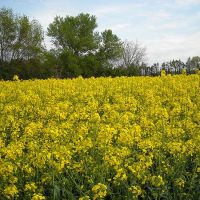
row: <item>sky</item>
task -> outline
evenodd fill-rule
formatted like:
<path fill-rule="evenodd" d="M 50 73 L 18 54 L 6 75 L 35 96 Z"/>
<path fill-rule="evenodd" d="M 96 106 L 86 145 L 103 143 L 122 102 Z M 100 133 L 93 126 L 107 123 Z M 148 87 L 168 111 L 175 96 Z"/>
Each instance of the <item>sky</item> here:
<path fill-rule="evenodd" d="M 0 7 L 12 8 L 14 12 L 20 15 L 26 15 L 30 17 L 30 19 L 35 19 L 39 21 L 43 27 L 45 32 L 50 22 L 51 23 L 55 16 L 64 16 L 68 15 L 75 16 L 82 12 L 85 13 L 89 13 L 96 16 L 98 26 L 96 30 L 100 32 L 106 29 L 112 29 L 113 33 L 115 34 L 123 40 L 134 41 L 138 41 L 142 47 L 145 47 L 147 52 L 147 60 L 149 64 L 168 61 L 172 59 L 179 59 L 186 61 L 188 57 L 200 56 L 200 0 L 108 0 L 29 0 L 0 0 Z M 46 45 L 49 49 L 51 45 L 50 38 L 45 37 Z"/>

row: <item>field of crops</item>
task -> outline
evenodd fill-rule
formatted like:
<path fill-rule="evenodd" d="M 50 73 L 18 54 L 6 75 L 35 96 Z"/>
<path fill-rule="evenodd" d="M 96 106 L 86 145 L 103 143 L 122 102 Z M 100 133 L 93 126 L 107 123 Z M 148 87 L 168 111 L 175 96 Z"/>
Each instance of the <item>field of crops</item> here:
<path fill-rule="evenodd" d="M 109 200 L 154 199 L 192 199 L 197 200 L 200 196 L 200 75 L 179 75 L 177 76 L 147 77 L 94 78 L 86 79 L 80 78 L 69 80 L 56 80 L 4 81 L 0 82 L 0 199 L 41 200 L 47 199 L 62 200 L 92 200 L 105 199 Z"/>

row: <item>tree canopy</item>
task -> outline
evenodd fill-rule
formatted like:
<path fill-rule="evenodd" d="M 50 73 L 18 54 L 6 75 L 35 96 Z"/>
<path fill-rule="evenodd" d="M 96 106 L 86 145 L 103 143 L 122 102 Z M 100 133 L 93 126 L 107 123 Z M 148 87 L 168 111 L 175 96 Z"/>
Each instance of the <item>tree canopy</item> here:
<path fill-rule="evenodd" d="M 12 9 L 7 9 L 3 8 L 1 9 L 0 10 L 0 48 L 1 52 L 0 57 L 1 62 L 4 62 L 12 60 L 25 60 L 36 57 L 42 49 L 43 33 L 41 25 L 35 20 L 30 21 L 28 17 L 26 16 L 19 16 L 13 13 Z"/>
<path fill-rule="evenodd" d="M 116 35 L 112 33 L 112 30 L 106 30 L 100 34 L 95 30 L 97 27 L 96 17 L 92 15 L 82 13 L 74 17 L 72 16 L 67 16 L 64 18 L 59 16 L 55 17 L 53 22 L 49 25 L 48 30 L 48 34 L 52 39 L 53 44 L 54 44 L 57 51 L 60 51 L 60 56 L 59 58 L 61 61 L 63 69 L 63 74 L 67 76 L 79 75 L 88 76 L 100 74 L 102 73 L 102 68 L 109 68 L 111 65 L 111 61 L 116 59 L 120 56 L 121 50 L 121 41 Z"/>
<path fill-rule="evenodd" d="M 96 17 L 92 15 L 86 14 L 82 13 L 75 17 L 71 16 L 67 16 L 64 18 L 59 16 L 55 17 L 53 22 L 49 25 L 48 29 L 48 33 L 47 35 L 51 37 L 54 45 L 57 47 L 55 48 L 61 48 L 66 50 L 70 50 L 73 54 L 77 55 L 81 55 L 92 52 L 92 51 L 96 50 L 98 43 L 98 33 L 94 31 L 97 26 L 96 19 Z"/>
<path fill-rule="evenodd" d="M 179 74 L 184 69 L 188 74 L 193 73 L 200 68 L 200 57 L 196 56 L 189 58 L 185 63 L 180 60 L 173 60 L 159 64 L 160 63 L 156 63 L 148 67 L 146 56 L 146 48 L 141 45 L 137 42 L 127 41 L 123 41 L 110 29 L 103 30 L 102 32 L 98 32 L 98 26 L 96 17 L 87 13 L 81 13 L 76 16 L 72 16 L 66 15 L 65 17 L 57 16 L 54 19 L 48 26 L 46 35 L 44 35 L 44 31 L 40 23 L 36 20 L 30 20 L 28 16 L 15 14 L 12 9 L 6 8 L 0 8 L 0 79 L 12 79 L 13 75 L 18 75 L 22 79 L 55 77 L 60 78 L 71 78 L 79 76 L 87 77 L 96 76 L 113 76 L 154 75 L 159 75 L 162 69 L 171 74 Z M 53 45 L 52 49 L 45 48 L 44 37 L 50 37 Z"/>

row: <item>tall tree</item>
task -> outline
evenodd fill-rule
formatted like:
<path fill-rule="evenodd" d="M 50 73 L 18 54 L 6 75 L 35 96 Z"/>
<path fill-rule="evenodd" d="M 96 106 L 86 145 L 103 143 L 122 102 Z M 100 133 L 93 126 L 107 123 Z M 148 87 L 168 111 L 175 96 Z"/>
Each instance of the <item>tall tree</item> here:
<path fill-rule="evenodd" d="M 101 33 L 101 42 L 100 42 L 98 55 L 100 59 L 101 62 L 111 63 L 111 64 L 118 60 L 119 58 L 122 54 L 122 43 L 120 39 L 119 39 L 117 35 L 113 34 L 112 30 L 108 29 L 110 30 L 105 30 L 105 31 Z"/>
<path fill-rule="evenodd" d="M 198 56 L 196 56 L 191 58 L 189 57 L 186 63 L 186 67 L 188 75 L 189 74 L 194 73 L 196 69 L 200 69 L 200 57 Z"/>
<path fill-rule="evenodd" d="M 191 62 L 194 69 L 200 69 L 200 57 L 198 56 L 194 56 L 193 58 L 192 56 Z"/>
<path fill-rule="evenodd" d="M 9 59 L 10 59 L 11 55 L 12 48 L 15 43 L 16 39 L 16 27 L 17 29 L 16 23 L 16 19 L 11 9 L 1 8 L 0 11 L 0 58 L 1 64 Z"/>
<path fill-rule="evenodd" d="M 17 24 L 16 35 L 17 37 L 14 45 L 13 46 L 13 54 L 12 59 L 23 59 L 27 60 L 31 58 L 35 58 L 41 51 L 43 47 L 42 45 L 43 39 L 43 33 L 41 25 L 35 20 L 30 21 L 28 17 L 26 16 L 22 16 L 18 18 L 16 22 Z"/>
<path fill-rule="evenodd" d="M 25 79 L 35 77 L 41 77 L 40 72 L 43 70 L 40 68 L 41 60 L 41 54 L 43 50 L 43 33 L 41 25 L 35 20 L 31 20 L 26 16 L 20 16 L 14 13 L 13 13 L 12 9 L 0 8 L 0 77 L 6 79 L 12 78 L 14 74 L 18 74 L 20 77 Z"/>
<path fill-rule="evenodd" d="M 12 9 L 1 8 L 0 11 L 0 61 L 3 62 L 8 62 L 12 60 L 28 60 L 32 58 L 34 58 L 40 53 L 42 49 L 43 33 L 41 25 L 35 20 L 30 21 L 28 17 L 26 16 L 19 16 L 13 13 Z"/>
<path fill-rule="evenodd" d="M 169 62 L 169 72 L 174 72 L 176 74 L 180 74 L 181 72 L 185 67 L 184 61 L 183 63 L 180 59 L 178 60 L 173 60 Z"/>
<path fill-rule="evenodd" d="M 82 13 L 75 17 L 71 16 L 67 16 L 64 18 L 59 16 L 55 17 L 53 22 L 49 24 L 48 30 L 48 34 L 52 39 L 53 43 L 56 47 L 57 48 L 61 48 L 66 50 L 70 50 L 73 54 L 78 55 L 86 54 L 96 50 L 97 47 L 98 33 L 94 31 L 97 26 L 96 20 L 95 16 L 92 16 L 88 14 L 84 14 Z"/>
<path fill-rule="evenodd" d="M 137 41 L 135 42 L 129 41 L 125 41 L 124 43 L 123 41 L 123 46 L 122 63 L 123 67 L 127 68 L 133 66 L 139 66 L 146 61 L 146 48 L 142 47 Z"/>
<path fill-rule="evenodd" d="M 119 67 L 119 60 L 121 56 L 122 52 L 122 45 L 121 41 L 118 37 L 117 35 L 113 34 L 112 30 L 108 29 L 108 30 L 103 31 L 100 36 L 100 41 L 98 51 L 96 55 L 97 59 L 99 62 L 98 72 L 100 76 L 107 76 L 115 74 L 115 68 Z"/>
<path fill-rule="evenodd" d="M 64 67 L 63 74 L 66 74 L 63 76 L 75 76 L 82 75 L 87 77 L 92 75 L 95 76 L 102 75 L 105 70 L 106 66 L 111 66 L 113 63 L 119 56 L 121 52 L 121 43 L 119 38 L 110 30 L 106 30 L 100 34 L 95 31 L 97 25 L 95 16 L 90 15 L 81 13 L 77 16 L 66 16 L 65 18 L 57 16 L 52 23 L 48 26 L 48 36 L 50 36 L 54 45 L 57 50 L 61 50 L 61 54 L 60 58 Z"/>
<path fill-rule="evenodd" d="M 159 63 L 154 63 L 151 67 L 151 75 L 156 76 L 157 74 L 158 76 L 160 72 Z"/>

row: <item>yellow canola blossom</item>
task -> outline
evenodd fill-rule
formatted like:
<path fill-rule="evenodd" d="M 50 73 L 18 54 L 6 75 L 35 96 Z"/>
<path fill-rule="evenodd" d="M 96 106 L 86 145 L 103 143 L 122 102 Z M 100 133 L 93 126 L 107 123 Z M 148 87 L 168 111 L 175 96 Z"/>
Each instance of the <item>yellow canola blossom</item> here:
<path fill-rule="evenodd" d="M 9 199 L 11 199 L 17 196 L 18 192 L 18 190 L 16 186 L 14 185 L 8 185 L 4 190 L 4 192 L 5 196 Z"/>
<path fill-rule="evenodd" d="M 44 200 L 77 199 L 81 200 L 98 199 L 184 199 L 198 199 L 200 195 L 200 189 L 199 185 L 200 175 L 200 80 L 199 73 L 192 75 L 185 74 L 168 76 L 163 70 L 160 77 L 135 77 L 97 78 L 55 79 L 18 81 L 16 76 L 13 81 L 0 81 L 0 199 L 31 200 Z"/>
<path fill-rule="evenodd" d="M 107 186 L 101 183 L 96 184 L 98 185 L 93 186 L 92 191 L 94 194 L 93 200 L 94 198 L 94 200 L 97 199 L 101 199 L 105 197 L 107 193 Z"/>
<path fill-rule="evenodd" d="M 130 187 L 129 188 L 129 192 L 131 192 L 133 196 L 133 199 L 138 199 L 138 197 L 143 195 L 143 192 L 141 188 L 139 187 L 141 186 L 132 186 Z"/>
<path fill-rule="evenodd" d="M 33 200 L 45 200 L 46 199 L 43 195 L 39 193 L 40 194 L 34 194 L 32 198 L 30 199 Z"/>

